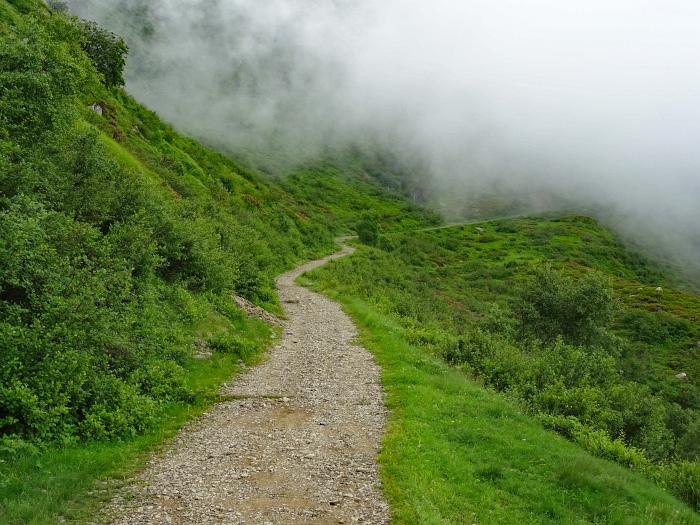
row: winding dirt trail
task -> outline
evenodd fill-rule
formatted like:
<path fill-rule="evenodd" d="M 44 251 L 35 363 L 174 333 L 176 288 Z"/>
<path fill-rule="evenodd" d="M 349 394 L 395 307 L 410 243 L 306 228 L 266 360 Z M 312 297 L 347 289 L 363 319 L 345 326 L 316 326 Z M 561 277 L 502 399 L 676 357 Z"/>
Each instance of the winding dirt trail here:
<path fill-rule="evenodd" d="M 169 524 L 388 524 L 388 508 L 382 497 L 378 478 L 376 458 L 386 418 L 378 368 L 368 351 L 352 343 L 357 333 L 354 325 L 337 304 L 294 283 L 296 277 L 333 259 L 352 253 L 353 248 L 345 247 L 333 256 L 306 264 L 278 278 L 279 293 L 287 312 L 283 341 L 269 353 L 269 359 L 224 387 L 224 393 L 237 399 L 218 405 L 181 432 L 164 456 L 153 459 L 132 489 L 133 499 L 115 502 L 111 508 L 121 515 L 114 525 Z"/>

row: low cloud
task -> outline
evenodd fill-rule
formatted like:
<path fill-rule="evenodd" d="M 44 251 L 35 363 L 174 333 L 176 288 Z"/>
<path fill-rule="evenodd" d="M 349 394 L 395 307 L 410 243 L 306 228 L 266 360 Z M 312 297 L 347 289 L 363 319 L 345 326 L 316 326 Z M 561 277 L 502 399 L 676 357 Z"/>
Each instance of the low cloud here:
<path fill-rule="evenodd" d="M 72 0 L 71 7 L 82 16 L 94 18 L 127 37 L 132 50 L 127 77 L 127 90 L 181 129 L 220 149 L 294 163 L 311 158 L 327 148 L 355 144 L 376 144 L 427 168 L 426 184 L 465 192 L 498 191 L 527 197 L 535 206 L 542 195 L 550 206 L 558 200 L 596 210 L 623 233 L 664 255 L 678 259 L 688 272 L 700 272 L 700 67 L 699 3 L 693 0 L 593 0 L 568 2 L 503 0 L 381 0 L 120 0 Z"/>

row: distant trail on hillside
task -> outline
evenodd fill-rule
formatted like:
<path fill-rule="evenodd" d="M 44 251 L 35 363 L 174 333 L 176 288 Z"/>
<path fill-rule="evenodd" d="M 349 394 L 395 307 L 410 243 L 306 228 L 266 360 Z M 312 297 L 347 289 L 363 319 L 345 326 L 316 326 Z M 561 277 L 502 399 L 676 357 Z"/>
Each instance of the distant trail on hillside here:
<path fill-rule="evenodd" d="M 337 303 L 293 283 L 296 277 L 329 261 L 352 253 L 354 248 L 344 247 L 341 251 L 327 258 L 308 263 L 278 278 L 279 294 L 289 318 L 283 322 L 284 340 L 269 353 L 269 359 L 224 387 L 223 393 L 232 400 L 220 403 L 194 423 L 183 429 L 163 457 L 153 459 L 146 470 L 130 488 L 133 497 L 113 501 L 107 512 L 118 516 L 114 525 L 179 524 L 385 524 L 389 519 L 388 506 L 383 499 L 378 475 L 377 455 L 386 420 L 379 368 L 368 351 L 353 343 L 357 334 L 355 326 Z"/>

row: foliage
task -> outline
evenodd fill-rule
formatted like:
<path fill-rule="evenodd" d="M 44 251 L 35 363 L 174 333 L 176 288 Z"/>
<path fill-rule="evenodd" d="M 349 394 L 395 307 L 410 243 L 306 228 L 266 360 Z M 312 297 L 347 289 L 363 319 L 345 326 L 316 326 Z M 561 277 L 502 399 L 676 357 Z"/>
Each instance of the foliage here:
<path fill-rule="evenodd" d="M 611 283 L 598 273 L 587 273 L 579 279 L 575 280 L 553 270 L 548 264 L 535 271 L 528 285 L 522 292 L 522 299 L 518 306 L 521 332 L 530 334 L 547 342 L 551 342 L 562 336 L 567 342 L 575 344 L 589 344 L 600 339 L 600 331 L 608 326 L 612 320 L 615 308 Z"/>
<path fill-rule="evenodd" d="M 696 512 L 700 512 L 700 463 L 697 459 L 693 461 L 683 461 L 666 466 L 660 472 L 659 476 L 661 480 L 670 490 L 679 495 L 680 498 L 687 502 L 694 508 Z"/>
<path fill-rule="evenodd" d="M 377 243 L 379 236 L 379 232 L 378 227 L 376 222 L 369 218 L 365 218 L 357 225 L 356 229 L 358 236 L 359 240 L 364 244 L 370 245 L 374 245 Z"/>
<path fill-rule="evenodd" d="M 700 327 L 691 320 L 700 317 L 700 297 L 669 288 L 654 266 L 632 255 L 607 232 L 588 218 L 570 217 L 558 219 L 508 219 L 479 224 L 382 235 L 378 247 L 361 247 L 354 256 L 318 270 L 314 277 L 320 285 L 362 299 L 406 329 L 408 340 L 431 354 L 440 356 L 486 386 L 503 393 L 532 415 L 557 423 L 548 425 L 595 454 L 629 465 L 650 464 L 654 467 L 643 471 L 658 481 L 657 470 L 676 463 L 679 458 L 697 459 L 698 386 L 692 381 L 680 381 L 675 377 L 680 369 L 696 377 Z M 676 482 L 673 491 L 693 504 Z M 663 295 L 654 291 L 660 282 L 665 285 Z"/>
<path fill-rule="evenodd" d="M 51 134 L 66 129 L 75 113 L 70 105 L 78 93 L 79 87 L 87 81 L 86 71 L 87 63 L 84 57 L 70 53 L 65 44 L 59 41 L 54 41 L 46 27 L 30 24 L 19 26 L 0 40 L 0 121 L 1 137 L 5 136 L 5 151 L 10 152 L 16 157 L 20 152 L 15 148 L 50 139 Z M 20 166 L 26 171 L 29 166 Z"/>
<path fill-rule="evenodd" d="M 120 90 L 126 48 L 122 40 L 91 22 L 79 21 L 44 8 L 42 2 L 30 2 L 21 9 L 2 0 L 2 9 L 13 15 L 0 24 L 0 350 L 0 434 L 44 444 L 127 437 L 145 432 L 163 404 L 193 402 L 193 393 L 185 383 L 194 363 L 193 341 L 205 338 L 216 352 L 248 359 L 261 347 L 238 327 L 241 312 L 229 304 L 232 291 L 275 310 L 274 276 L 292 264 L 333 250 L 333 237 L 359 220 L 361 209 L 338 216 L 327 211 L 323 195 L 308 196 L 309 188 L 290 178 L 284 185 L 261 179 L 238 164 L 179 135 Z M 385 222 L 400 214 L 422 220 L 423 212 L 372 182 L 359 182 L 326 162 L 315 170 L 335 180 L 331 199 L 339 211 L 363 188 L 373 188 L 365 203 L 382 211 Z M 221 328 L 202 337 L 195 329 L 214 312 L 223 319 Z M 87 109 L 98 101 L 102 115 Z"/>
<path fill-rule="evenodd" d="M 83 49 L 93 62 L 98 72 L 103 76 L 106 87 L 123 86 L 124 82 L 123 72 L 126 62 L 126 56 L 129 48 L 121 37 L 101 27 L 97 23 L 90 21 L 79 21 L 78 24 L 82 34 L 81 44 Z"/>
<path fill-rule="evenodd" d="M 354 256 L 308 274 L 304 282 L 342 302 L 346 310 L 361 327 L 361 343 L 371 350 L 383 371 L 382 376 L 389 412 L 389 420 L 379 460 L 383 489 L 392 510 L 392 523 L 409 525 L 419 523 L 461 524 L 465 523 L 496 524 L 614 523 L 621 524 L 695 524 L 699 518 L 686 506 L 636 472 L 586 452 L 579 446 L 543 429 L 534 418 L 526 416 L 508 399 L 484 389 L 459 371 L 426 352 L 426 344 L 451 345 L 451 337 L 425 325 L 404 326 L 395 316 L 382 311 L 383 305 L 364 301 L 347 293 L 348 283 L 356 283 L 353 276 L 336 280 L 330 277 L 357 264 Z M 583 431 L 577 442 L 625 464 L 644 465 L 648 463 L 643 453 L 574 422 Z"/>

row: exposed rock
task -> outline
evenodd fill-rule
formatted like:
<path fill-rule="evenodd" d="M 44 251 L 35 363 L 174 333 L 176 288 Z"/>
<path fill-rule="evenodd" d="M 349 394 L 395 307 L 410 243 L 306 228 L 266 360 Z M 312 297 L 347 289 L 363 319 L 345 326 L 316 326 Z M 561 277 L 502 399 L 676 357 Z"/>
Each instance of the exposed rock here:
<path fill-rule="evenodd" d="M 678 380 L 684 381 L 688 381 L 688 377 L 686 373 L 685 372 L 681 372 L 675 376 Z"/>
<path fill-rule="evenodd" d="M 282 322 L 278 317 L 255 305 L 243 297 L 238 296 L 234 296 L 235 304 L 242 310 L 246 312 L 249 317 L 254 317 L 260 319 L 277 326 L 281 326 Z"/>
<path fill-rule="evenodd" d="M 194 341 L 195 351 L 195 356 L 194 354 L 195 359 L 204 360 L 208 359 L 212 357 L 213 353 L 211 349 L 206 341 L 202 339 L 198 339 Z"/>
<path fill-rule="evenodd" d="M 101 104 L 96 102 L 97 103 L 93 103 L 90 107 L 91 110 L 101 116 L 103 116 L 104 112 L 104 108 Z"/>
<path fill-rule="evenodd" d="M 663 288 L 661 287 L 657 287 L 655 291 L 658 293 L 662 293 L 663 292 Z"/>

